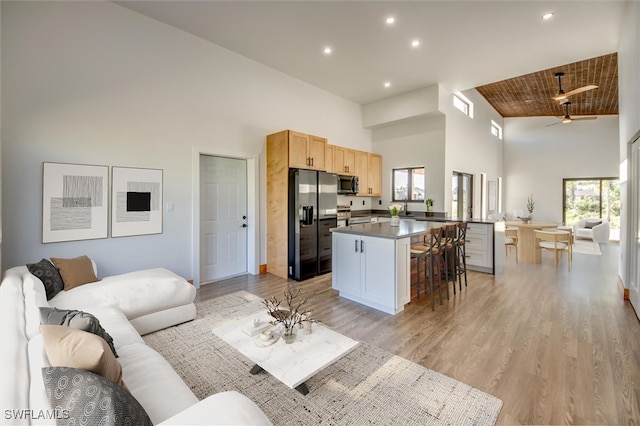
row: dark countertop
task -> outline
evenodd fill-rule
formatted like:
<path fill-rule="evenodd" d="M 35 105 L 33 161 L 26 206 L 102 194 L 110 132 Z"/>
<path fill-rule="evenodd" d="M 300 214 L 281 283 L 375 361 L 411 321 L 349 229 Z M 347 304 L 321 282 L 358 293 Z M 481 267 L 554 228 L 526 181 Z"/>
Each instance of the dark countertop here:
<path fill-rule="evenodd" d="M 399 226 L 392 227 L 389 222 L 357 224 L 344 227 L 335 228 L 331 229 L 331 232 L 352 234 L 365 236 L 369 236 L 381 238 L 396 239 L 408 238 L 425 234 L 431 226 L 427 223 L 423 223 L 415 221 L 401 221 Z"/>
<path fill-rule="evenodd" d="M 399 215 L 401 219 L 412 219 L 417 221 L 438 222 L 460 222 L 465 221 L 469 223 L 488 224 L 494 225 L 497 222 L 493 220 L 472 218 L 463 219 L 457 218 L 447 218 L 443 212 L 432 212 L 433 216 L 426 216 L 425 212 L 421 211 L 410 211 L 408 215 L 403 214 Z M 351 210 L 351 217 L 365 217 L 369 216 L 378 217 L 390 217 L 390 213 L 385 210 Z"/>

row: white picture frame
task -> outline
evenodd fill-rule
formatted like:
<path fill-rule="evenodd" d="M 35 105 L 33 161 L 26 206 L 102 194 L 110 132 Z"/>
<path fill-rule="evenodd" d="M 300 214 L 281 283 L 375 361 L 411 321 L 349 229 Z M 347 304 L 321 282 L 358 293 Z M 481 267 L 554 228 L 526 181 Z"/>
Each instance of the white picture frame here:
<path fill-rule="evenodd" d="M 112 182 L 111 237 L 118 237 L 155 234 L 161 234 L 163 230 L 163 169 L 155 169 L 124 167 L 113 166 L 112 171 Z"/>
<path fill-rule="evenodd" d="M 42 243 L 48 243 L 107 238 L 108 234 L 108 208 L 109 166 L 89 165 L 43 162 L 42 211 Z"/>

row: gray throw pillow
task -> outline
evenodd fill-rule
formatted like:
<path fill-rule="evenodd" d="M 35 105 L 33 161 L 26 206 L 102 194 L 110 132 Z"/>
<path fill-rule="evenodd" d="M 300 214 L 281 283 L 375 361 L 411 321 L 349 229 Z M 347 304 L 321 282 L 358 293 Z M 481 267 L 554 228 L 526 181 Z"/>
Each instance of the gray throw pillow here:
<path fill-rule="evenodd" d="M 113 382 L 97 374 L 83 370 L 65 367 L 46 367 L 41 370 L 48 400 L 56 415 L 56 424 L 61 425 L 94 425 L 109 426 L 132 425 L 149 426 L 153 425 L 147 413 L 137 400 L 127 390 Z"/>
<path fill-rule="evenodd" d="M 40 307 L 40 314 L 41 324 L 50 325 L 60 325 L 92 333 L 103 338 L 107 343 L 116 358 L 118 357 L 112 338 L 101 325 L 98 319 L 92 314 L 77 310 L 60 310 L 56 308 L 46 307 Z"/>
<path fill-rule="evenodd" d="M 595 226 L 600 224 L 603 222 L 600 220 L 596 220 L 592 221 L 587 221 L 585 224 L 585 228 L 590 229 L 591 229 Z"/>
<path fill-rule="evenodd" d="M 58 270 L 51 262 L 46 259 L 42 259 L 40 262 L 33 264 L 28 264 L 26 265 L 30 273 L 37 277 L 43 282 L 45 289 L 47 300 L 49 300 L 62 290 L 64 289 L 64 283 Z"/>

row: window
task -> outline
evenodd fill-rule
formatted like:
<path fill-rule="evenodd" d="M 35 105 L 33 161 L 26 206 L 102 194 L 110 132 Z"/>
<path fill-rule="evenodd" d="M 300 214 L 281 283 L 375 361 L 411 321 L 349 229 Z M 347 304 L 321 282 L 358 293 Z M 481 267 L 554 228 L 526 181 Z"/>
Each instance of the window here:
<path fill-rule="evenodd" d="M 408 167 L 410 168 L 393 169 L 392 184 L 393 186 L 392 201 L 421 201 L 425 199 L 425 167 Z"/>
<path fill-rule="evenodd" d="M 491 133 L 495 136 L 502 140 L 502 127 L 498 125 L 495 121 L 491 120 Z"/>
<path fill-rule="evenodd" d="M 468 218 L 473 217 L 473 175 L 466 173 L 454 171 L 452 178 L 452 216 L 456 218 Z"/>
<path fill-rule="evenodd" d="M 461 93 L 458 92 L 453 95 L 453 103 L 454 107 L 458 109 L 468 116 L 473 118 L 473 103 Z"/>
<path fill-rule="evenodd" d="M 612 230 L 620 228 L 620 212 L 621 208 L 620 197 L 620 186 L 618 178 L 592 178 L 590 179 L 563 179 L 563 223 L 568 226 L 582 219 L 593 218 L 601 218 L 607 220 L 610 224 Z"/>

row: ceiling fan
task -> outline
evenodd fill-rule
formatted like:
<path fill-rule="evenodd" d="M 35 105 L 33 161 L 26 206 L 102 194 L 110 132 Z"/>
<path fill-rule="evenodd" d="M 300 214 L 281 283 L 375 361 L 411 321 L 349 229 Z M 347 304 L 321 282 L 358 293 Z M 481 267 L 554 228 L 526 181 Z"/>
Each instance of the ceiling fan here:
<path fill-rule="evenodd" d="M 590 90 L 598 88 L 598 86 L 594 85 L 589 85 L 566 92 L 562 89 L 561 80 L 565 73 L 563 72 L 558 72 L 554 74 L 558 78 L 559 88 L 557 95 L 550 98 L 563 103 L 570 96 Z"/>
<path fill-rule="evenodd" d="M 549 127 L 558 124 L 563 124 L 570 123 L 574 121 L 589 120 L 593 120 L 597 119 L 597 116 L 585 116 L 581 117 L 573 118 L 569 115 L 569 107 L 571 104 L 571 102 L 567 101 L 563 103 L 565 110 L 565 116 L 563 117 L 561 121 L 547 125 L 546 127 Z"/>

